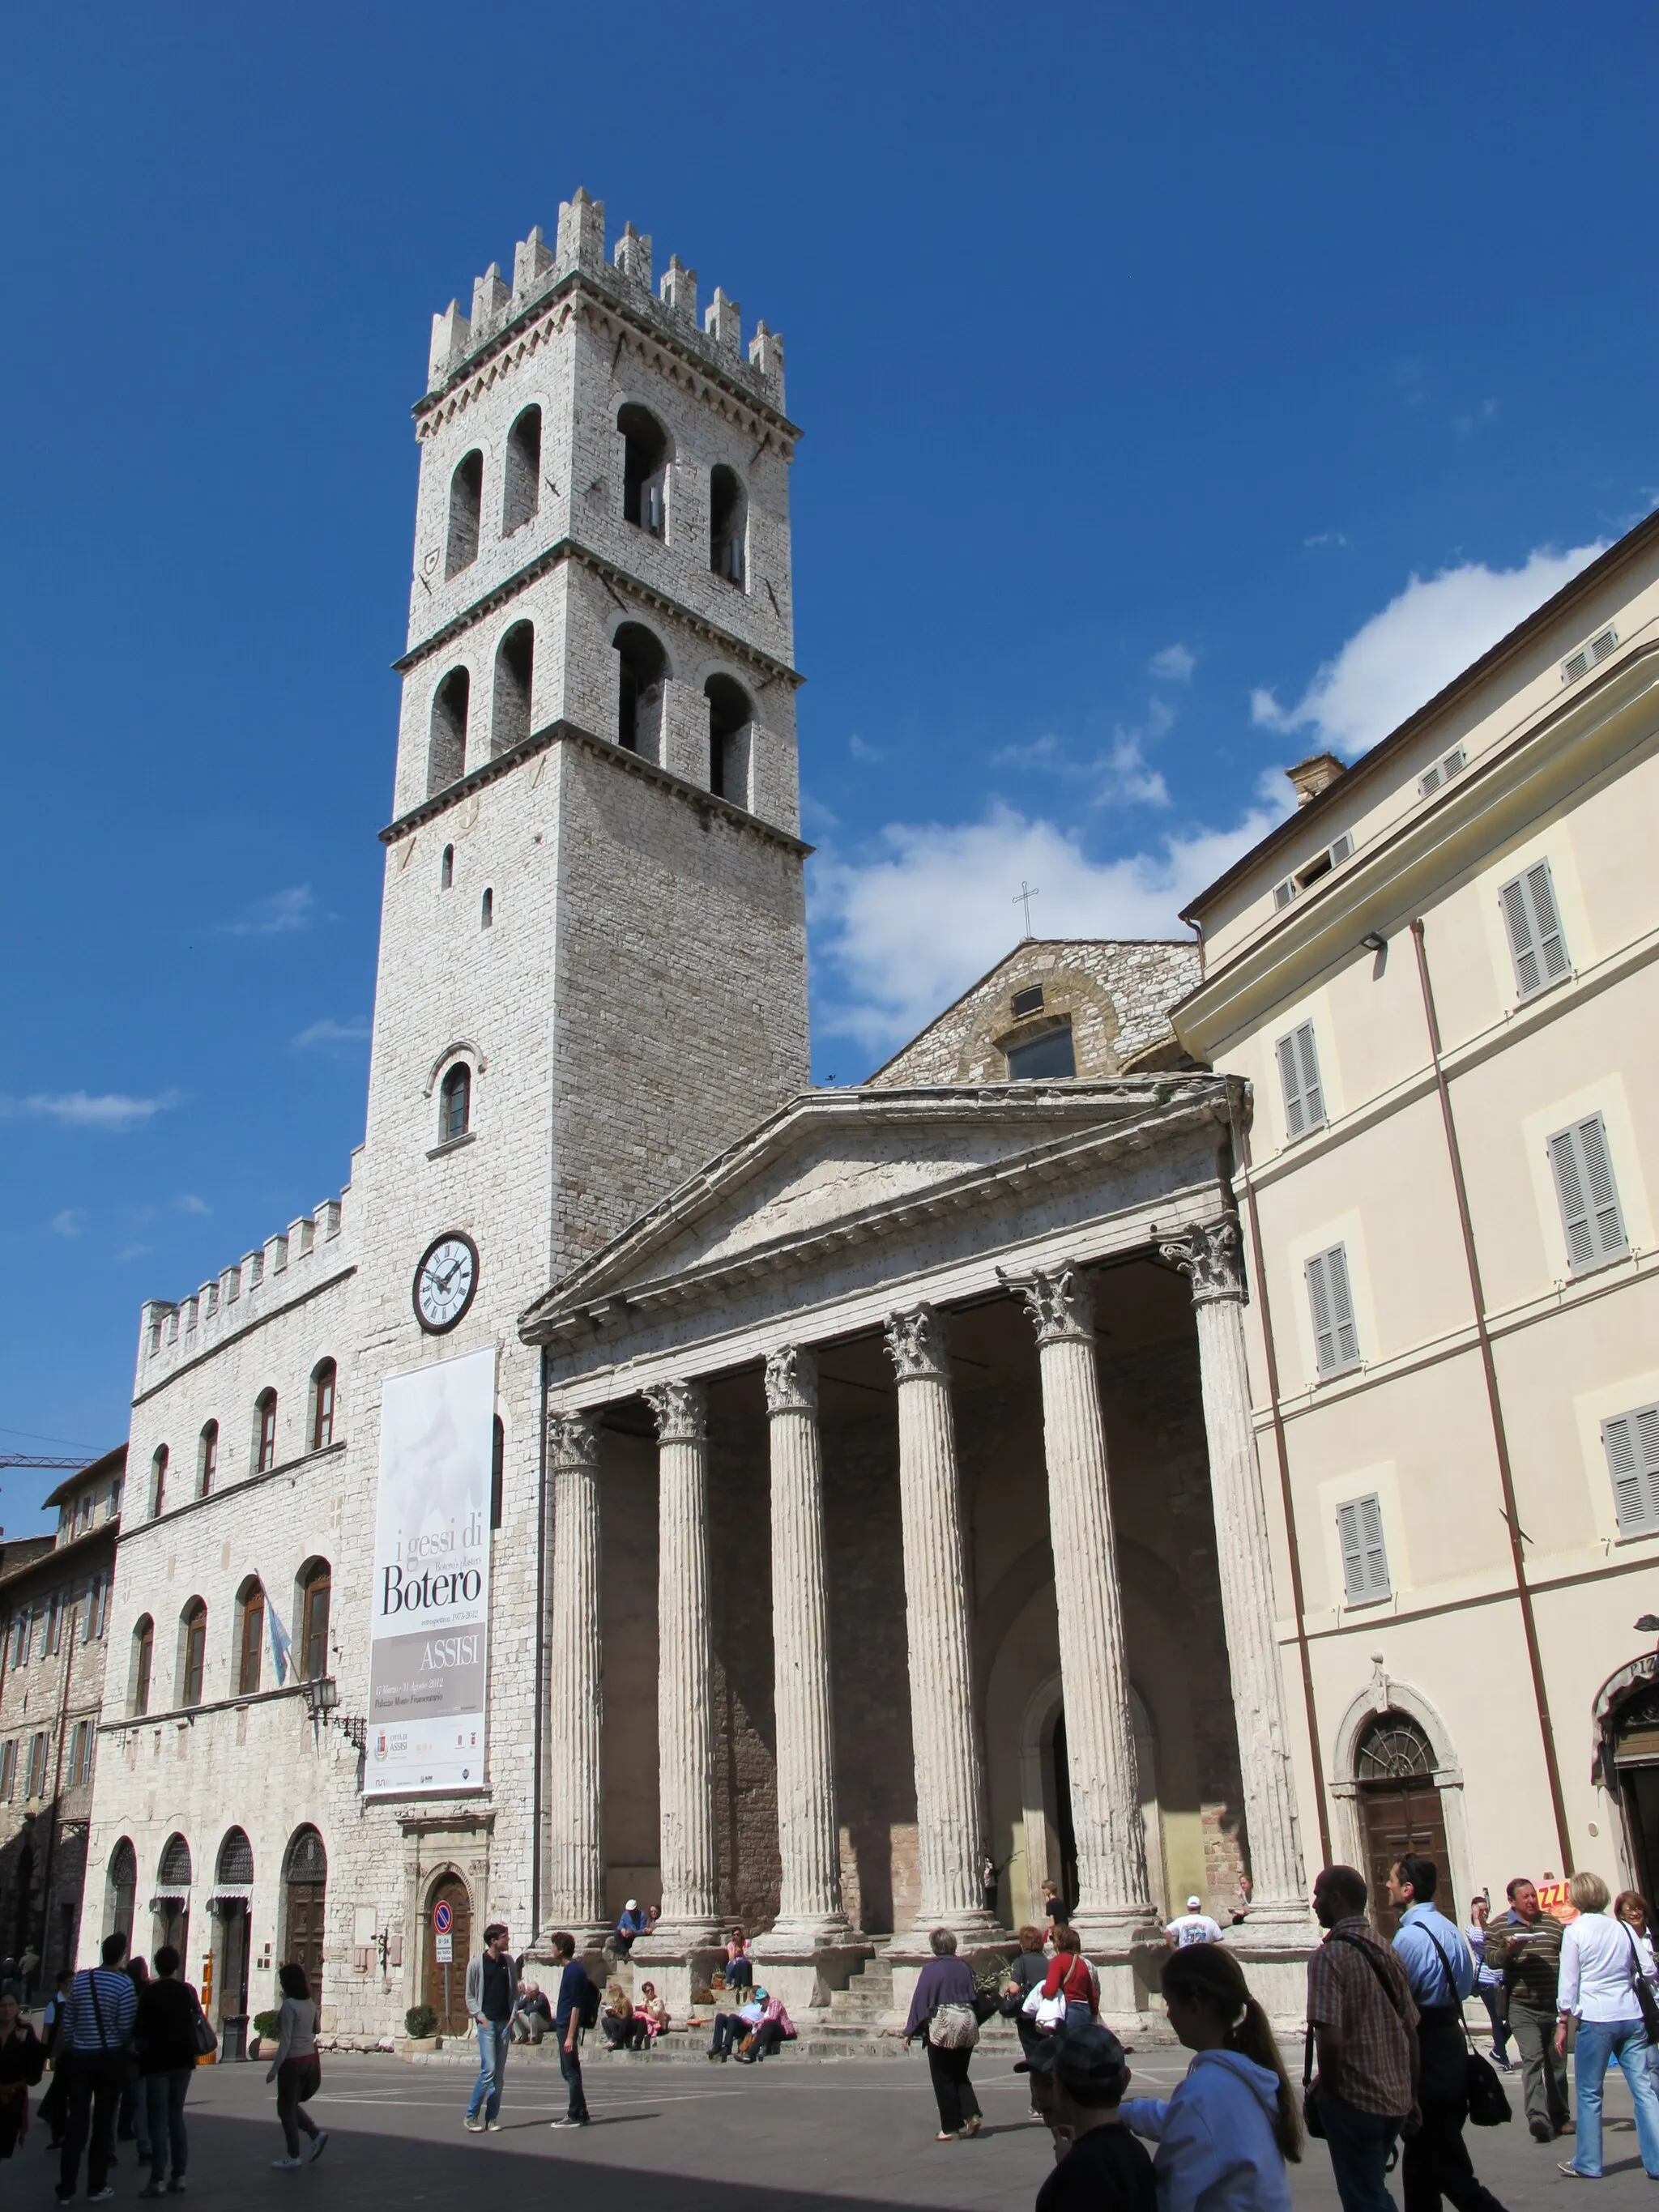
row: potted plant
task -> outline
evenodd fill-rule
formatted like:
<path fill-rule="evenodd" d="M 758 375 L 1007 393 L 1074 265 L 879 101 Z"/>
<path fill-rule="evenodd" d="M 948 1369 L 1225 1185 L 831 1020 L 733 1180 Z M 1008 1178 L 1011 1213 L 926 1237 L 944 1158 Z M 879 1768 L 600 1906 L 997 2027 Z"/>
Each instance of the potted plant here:
<path fill-rule="evenodd" d="M 437 2030 L 438 2017 L 434 2009 L 429 2004 L 421 2003 L 410 2008 L 405 2014 L 405 2028 L 408 2039 L 406 2049 L 410 2051 L 434 2050 L 438 2044 Z"/>
<path fill-rule="evenodd" d="M 258 2061 L 274 2053 L 280 2034 L 280 2012 L 273 2009 L 259 2012 L 254 2015 L 252 2023 L 253 2033 L 248 2052 L 250 2060 Z"/>

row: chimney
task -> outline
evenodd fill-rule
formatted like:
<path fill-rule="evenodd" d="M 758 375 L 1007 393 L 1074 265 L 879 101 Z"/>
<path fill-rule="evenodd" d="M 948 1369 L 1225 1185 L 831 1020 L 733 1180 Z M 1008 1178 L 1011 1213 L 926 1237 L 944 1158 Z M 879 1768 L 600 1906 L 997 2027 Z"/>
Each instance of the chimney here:
<path fill-rule="evenodd" d="M 1285 773 L 1297 793 L 1298 807 L 1304 807 L 1337 781 L 1346 771 L 1345 764 L 1330 753 L 1325 752 L 1310 757 L 1288 769 Z"/>

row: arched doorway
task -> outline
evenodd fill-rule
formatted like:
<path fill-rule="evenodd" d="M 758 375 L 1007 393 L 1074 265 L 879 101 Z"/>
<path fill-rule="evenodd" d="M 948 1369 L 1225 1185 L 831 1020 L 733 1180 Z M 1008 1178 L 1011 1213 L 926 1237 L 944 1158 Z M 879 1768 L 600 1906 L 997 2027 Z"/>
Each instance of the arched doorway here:
<path fill-rule="evenodd" d="M 214 1993 L 220 2021 L 245 2021 L 248 2014 L 250 1910 L 254 1868 L 251 1842 L 240 1826 L 233 1826 L 222 1839 L 217 1856 L 213 1903 L 216 1921 Z"/>
<path fill-rule="evenodd" d="M 1057 1674 L 1041 1685 L 1026 1705 L 1021 1747 L 1025 1865 L 1024 1910 L 1018 1893 L 1010 1896 L 1007 1907 L 1016 1918 L 1028 1915 L 1041 1924 L 1043 1919 L 1040 1894 L 1042 1881 L 1050 1878 L 1068 1904 L 1079 1901 L 1079 1875 L 1061 1680 Z M 1149 1886 L 1155 1905 L 1167 1917 L 1168 1890 L 1155 1729 L 1145 1701 L 1132 1683 L 1129 1692 L 1130 1714 L 1145 1838 Z"/>
<path fill-rule="evenodd" d="M 169 1945 L 179 1952 L 189 1978 L 188 1938 L 190 1895 L 192 1876 L 192 1860 L 188 1841 L 177 1831 L 166 1842 L 158 1864 L 156 1893 L 152 1902 L 153 1924 L 151 1950 Z"/>
<path fill-rule="evenodd" d="M 1653 1884 L 1659 1876 L 1659 1682 L 1638 1683 L 1603 1723 L 1603 1769 L 1615 1790 L 1625 1819 L 1630 1856 L 1638 1887 L 1649 1898 L 1655 1896 Z"/>
<path fill-rule="evenodd" d="M 438 2033 L 465 2036 L 470 2031 L 465 2001 L 465 1979 L 471 1953 L 470 1894 L 463 1880 L 451 1871 L 440 1875 L 429 1892 L 423 1916 L 422 1998 L 438 2015 Z M 450 1923 L 447 1945 L 435 1923 L 441 1903 L 447 1906 Z"/>
<path fill-rule="evenodd" d="M 1376 1715 L 1360 1737 L 1355 1749 L 1355 1773 L 1365 1871 L 1375 1923 L 1385 1937 L 1393 1937 L 1399 1917 L 1389 1903 L 1386 1883 L 1392 1867 L 1406 1851 L 1431 1858 L 1447 1885 L 1450 1880 L 1449 1857 L 1442 1797 L 1434 1778 L 1438 1761 L 1422 1726 L 1405 1713 L 1391 1708 Z"/>
<path fill-rule="evenodd" d="M 121 1837 L 111 1854 L 106 1878 L 106 1924 L 102 1933 L 121 1932 L 131 1946 L 135 1914 L 137 1872 L 136 1851 L 131 1838 Z"/>
<path fill-rule="evenodd" d="M 288 1847 L 283 1867 L 283 1936 L 282 1963 L 298 1963 L 306 1973 L 313 2001 L 320 2004 L 324 1968 L 324 1938 L 327 1865 L 326 1851 L 319 1831 L 308 1825 L 296 1831 Z"/>

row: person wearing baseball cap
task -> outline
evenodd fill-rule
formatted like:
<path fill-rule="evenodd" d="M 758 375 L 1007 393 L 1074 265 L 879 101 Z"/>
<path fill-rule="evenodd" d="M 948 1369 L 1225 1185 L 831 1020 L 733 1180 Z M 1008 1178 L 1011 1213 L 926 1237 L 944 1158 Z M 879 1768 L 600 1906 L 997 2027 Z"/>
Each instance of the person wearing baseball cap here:
<path fill-rule="evenodd" d="M 1219 1942 L 1222 1938 L 1222 1930 L 1218 1922 L 1203 1910 L 1201 1899 L 1196 1894 L 1188 1897 L 1185 1913 L 1174 1917 L 1164 1928 L 1166 1944 L 1172 1948 L 1183 1948 L 1191 1944 Z"/>
<path fill-rule="evenodd" d="M 1036 2212 L 1157 2212 L 1157 2193 L 1152 2160 L 1121 2120 L 1119 2106 L 1130 2075 L 1122 2045 L 1111 2030 L 1093 2023 L 1060 2029 L 1014 2068 L 1030 2075 L 1033 2100 L 1054 2133 L 1057 2162 L 1036 2197 Z"/>

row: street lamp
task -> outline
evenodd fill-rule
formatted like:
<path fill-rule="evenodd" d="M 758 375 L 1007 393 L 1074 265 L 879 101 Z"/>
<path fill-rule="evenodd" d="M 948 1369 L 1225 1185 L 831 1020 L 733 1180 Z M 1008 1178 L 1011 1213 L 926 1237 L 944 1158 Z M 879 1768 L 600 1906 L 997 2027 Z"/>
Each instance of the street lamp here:
<path fill-rule="evenodd" d="M 325 1674 L 306 1679 L 301 1685 L 307 1711 L 314 1723 L 327 1720 L 337 1705 L 339 1695 L 337 1683 L 334 1677 Z"/>

